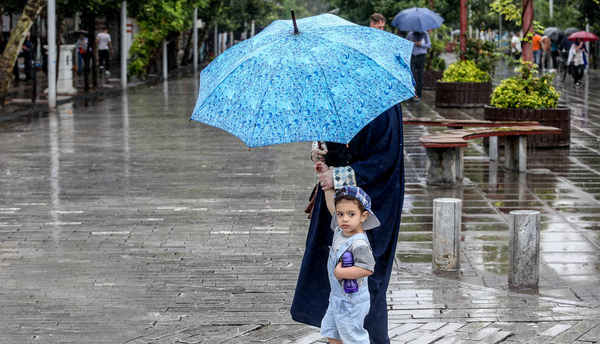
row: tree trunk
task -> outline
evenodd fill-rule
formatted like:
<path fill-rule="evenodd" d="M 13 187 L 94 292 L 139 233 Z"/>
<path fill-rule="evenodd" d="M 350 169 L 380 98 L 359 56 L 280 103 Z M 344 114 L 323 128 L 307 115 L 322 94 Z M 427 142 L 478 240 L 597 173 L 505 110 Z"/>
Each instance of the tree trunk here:
<path fill-rule="evenodd" d="M 47 2 L 46 0 L 28 0 L 22 14 L 15 27 L 0 61 L 0 106 L 3 108 L 12 77 L 12 70 L 17 59 L 20 50 L 23 44 L 28 32 L 43 8 Z"/>

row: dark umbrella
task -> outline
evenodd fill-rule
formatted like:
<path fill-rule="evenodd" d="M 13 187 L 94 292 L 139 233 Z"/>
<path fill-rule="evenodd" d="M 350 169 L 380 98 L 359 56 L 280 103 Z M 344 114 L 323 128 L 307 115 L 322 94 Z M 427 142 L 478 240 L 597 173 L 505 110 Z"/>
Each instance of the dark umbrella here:
<path fill-rule="evenodd" d="M 544 35 L 548 37 L 550 40 L 558 42 L 559 41 L 560 41 L 564 34 L 563 31 L 556 27 L 549 27 L 544 30 Z"/>
<path fill-rule="evenodd" d="M 403 10 L 397 14 L 391 23 L 391 25 L 402 31 L 417 31 L 421 32 L 433 29 L 439 28 L 445 20 L 440 15 L 426 8 L 420 8 L 414 7 L 412 8 Z"/>
<path fill-rule="evenodd" d="M 569 28 L 563 31 L 564 33 L 564 35 L 568 36 L 574 33 L 581 31 L 581 30 L 576 28 L 570 27 L 572 28 Z"/>

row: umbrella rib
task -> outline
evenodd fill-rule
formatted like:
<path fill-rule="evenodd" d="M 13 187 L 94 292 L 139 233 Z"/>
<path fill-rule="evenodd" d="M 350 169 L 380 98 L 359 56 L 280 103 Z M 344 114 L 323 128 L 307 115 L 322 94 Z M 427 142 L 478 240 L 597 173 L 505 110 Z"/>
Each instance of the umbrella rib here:
<path fill-rule="evenodd" d="M 204 100 L 202 104 L 198 106 L 199 110 L 213 94 L 221 85 L 221 82 L 225 80 L 226 79 L 238 69 L 243 63 L 247 61 L 258 53 L 273 45 L 278 41 L 274 40 L 272 42 L 260 47 L 254 51 L 248 56 L 245 56 L 244 60 L 243 60 L 235 67 L 230 70 L 227 74 L 227 75 L 222 78 L 221 77 L 221 81 L 211 92 Z"/>
<path fill-rule="evenodd" d="M 264 92 L 261 98 L 261 103 L 259 104 L 258 111 L 260 111 L 265 100 L 266 93 L 270 90 L 268 86 Z M 257 123 L 259 121 L 255 121 L 253 128 L 252 134 L 248 137 L 255 138 L 255 134 Z M 278 67 L 282 65 L 283 55 L 282 53 L 280 60 L 278 62 Z M 270 82 L 272 81 L 274 76 L 273 73 L 269 79 L 269 83 Z M 272 72 L 279 69 L 280 68 L 272 68 L 271 71 Z M 259 117 L 256 113 L 255 116 L 258 120 Z"/>
<path fill-rule="evenodd" d="M 313 60 L 320 70 L 323 78 L 326 85 L 326 88 L 330 97 L 331 103 L 334 109 L 337 118 L 340 124 L 341 122 L 340 115 L 337 108 L 336 107 L 336 103 L 334 99 L 333 95 L 324 71 L 321 65 L 317 62 L 318 60 L 312 53 L 308 48 L 304 41 L 301 40 L 301 41 L 305 48 L 308 54 L 310 54 L 313 58 Z M 340 130 L 341 126 L 338 126 L 339 130 Z"/>
<path fill-rule="evenodd" d="M 345 45 L 344 46 L 357 52 L 358 53 L 363 55 L 385 70 L 398 81 L 402 84 L 403 81 L 398 78 L 395 76 L 374 59 L 372 58 L 368 55 L 362 52 L 351 46 Z M 321 37 L 321 38 L 332 42 L 336 44 L 339 44 L 344 45 L 339 42 L 334 41 L 326 37 Z M 403 88 L 404 86 L 406 90 L 412 91 L 407 88 L 403 85 Z M 406 63 L 402 63 L 405 64 L 406 66 Z"/>

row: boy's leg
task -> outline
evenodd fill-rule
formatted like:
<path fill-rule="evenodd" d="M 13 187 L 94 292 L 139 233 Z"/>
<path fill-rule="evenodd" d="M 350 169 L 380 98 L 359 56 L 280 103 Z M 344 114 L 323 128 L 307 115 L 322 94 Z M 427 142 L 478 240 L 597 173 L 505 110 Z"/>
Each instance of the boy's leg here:
<path fill-rule="evenodd" d="M 330 343 L 338 343 L 332 341 L 341 341 L 337 344 L 342 344 L 342 341 L 340 340 L 340 336 L 338 332 L 332 308 L 332 303 L 330 302 L 329 306 L 322 320 L 320 328 L 320 334 L 325 337 L 329 339 Z"/>

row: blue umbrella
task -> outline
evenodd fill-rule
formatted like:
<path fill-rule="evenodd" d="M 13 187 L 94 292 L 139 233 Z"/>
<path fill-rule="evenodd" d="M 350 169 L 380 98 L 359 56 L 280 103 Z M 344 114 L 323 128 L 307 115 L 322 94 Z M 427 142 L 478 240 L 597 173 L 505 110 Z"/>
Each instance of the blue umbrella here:
<path fill-rule="evenodd" d="M 224 130 L 238 137 L 249 147 L 261 146 L 292 142 L 320 140 L 347 143 L 366 125 L 381 113 L 397 103 L 414 96 L 413 80 L 409 65 L 413 43 L 382 30 L 356 25 L 329 13 L 298 20 L 277 20 L 253 38 L 237 44 L 224 52 L 202 71 L 198 100 L 190 120 L 199 121 Z"/>
<path fill-rule="evenodd" d="M 416 31 L 420 32 L 438 28 L 441 26 L 444 20 L 440 15 L 426 8 L 421 8 L 413 7 L 402 11 L 397 14 L 391 23 L 391 25 L 402 31 Z"/>

